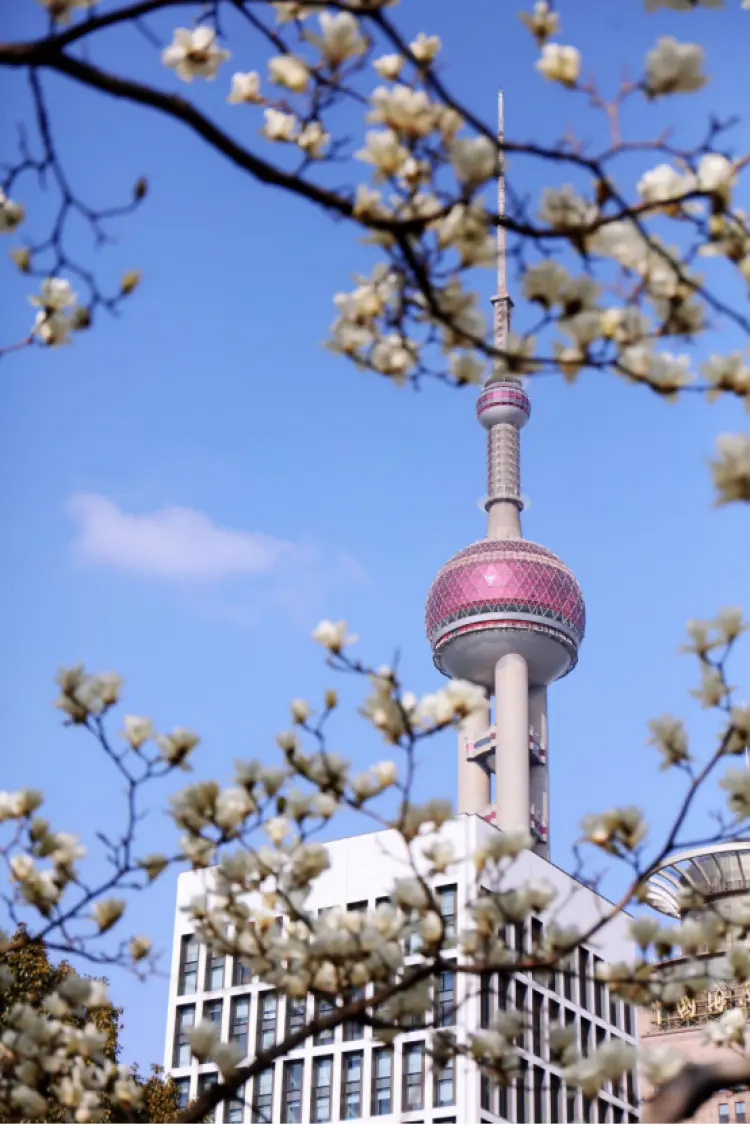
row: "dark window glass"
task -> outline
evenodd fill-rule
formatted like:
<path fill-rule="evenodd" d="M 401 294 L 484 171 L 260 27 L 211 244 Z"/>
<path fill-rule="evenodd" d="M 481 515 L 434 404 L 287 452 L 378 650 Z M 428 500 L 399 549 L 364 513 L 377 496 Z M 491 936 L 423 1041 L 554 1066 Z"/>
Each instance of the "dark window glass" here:
<path fill-rule="evenodd" d="M 494 1114 L 493 1097 L 492 1099 L 493 1091 L 492 1085 L 488 1076 L 480 1073 L 480 1108 Z"/>
<path fill-rule="evenodd" d="M 601 1046 L 601 1045 L 607 1037 L 605 1029 L 599 1026 L 596 1026 L 596 1039 L 597 1047 Z"/>
<path fill-rule="evenodd" d="M 745 1125 L 747 1120 L 746 1113 L 746 1106 L 744 1101 L 735 1101 L 734 1105 L 735 1115 L 735 1121 L 740 1125 Z"/>
<path fill-rule="evenodd" d="M 492 1014 L 492 992 L 493 974 L 484 971 L 480 978 L 480 1027 L 485 1028 L 489 1027 Z"/>
<path fill-rule="evenodd" d="M 270 1123 L 272 1118 L 273 1098 L 273 1087 L 274 1069 L 270 1067 L 257 1075 L 253 1083 L 253 1095 L 251 1109 L 252 1122 Z"/>
<path fill-rule="evenodd" d="M 455 1085 L 454 1081 L 455 1067 L 455 1061 L 452 1057 L 442 1068 L 436 1068 L 434 1076 L 434 1087 L 433 1097 L 435 1107 L 449 1106 L 455 1104 Z"/>
<path fill-rule="evenodd" d="M 594 999 L 595 1013 L 599 1018 L 604 1018 L 605 996 L 605 987 L 602 981 L 598 980 L 594 980 Z"/>
<path fill-rule="evenodd" d="M 501 1116 L 508 1120 L 509 1116 L 509 1091 L 507 1086 L 501 1086 L 499 1091 L 500 1115 Z"/>
<path fill-rule="evenodd" d="M 574 1088 L 568 1087 L 566 1090 L 566 1100 L 567 1112 L 566 1116 L 569 1123 L 575 1122 L 578 1120 L 577 1111 L 577 1094 Z"/>
<path fill-rule="evenodd" d="M 195 1026 L 195 1004 L 179 1006 L 176 1011 L 176 1016 L 173 1058 L 173 1067 L 178 1068 L 188 1067 L 191 1062 L 191 1051 L 187 1033 Z"/>
<path fill-rule="evenodd" d="M 565 964 L 563 971 L 563 987 L 565 999 L 573 1000 L 574 996 L 574 975 L 572 967 L 569 960 Z"/>
<path fill-rule="evenodd" d="M 444 928 L 444 941 L 446 945 L 455 944 L 457 932 L 457 885 L 452 885 L 439 888 L 436 891 Z"/>
<path fill-rule="evenodd" d="M 284 1122 L 288 1122 L 292 1125 L 301 1121 L 302 1113 L 303 1061 L 285 1062 L 283 1069 L 282 1108 L 282 1118 Z"/>
<path fill-rule="evenodd" d="M 263 1051 L 275 1045 L 276 1041 L 277 1006 L 277 997 L 274 991 L 263 991 L 258 994 L 257 1033 L 256 1051 Z"/>
<path fill-rule="evenodd" d="M 202 1095 L 205 1091 L 218 1083 L 219 1075 L 215 1070 L 207 1073 L 199 1074 L 197 1089 L 198 1096 Z M 203 1120 L 215 1122 L 217 1118 L 218 1106 Z"/>
<path fill-rule="evenodd" d="M 233 1096 L 225 1101 L 224 1106 L 224 1115 L 223 1119 L 224 1123 L 242 1123 L 244 1116 L 244 1085 L 240 1085 Z"/>
<path fill-rule="evenodd" d="M 612 1119 L 615 1125 L 622 1125 L 624 1118 L 624 1114 L 621 1108 L 616 1106 L 612 1106 Z"/>
<path fill-rule="evenodd" d="M 498 975 L 497 982 L 497 1007 L 502 1010 L 506 1010 L 508 1006 L 508 998 L 511 981 L 504 975 Z"/>
<path fill-rule="evenodd" d="M 636 1088 L 635 1077 L 633 1072 L 629 1071 L 626 1076 L 627 1094 L 627 1100 L 630 1105 L 638 1105 L 638 1098 Z"/>
<path fill-rule="evenodd" d="M 593 1099 L 584 1096 L 582 1099 L 583 1109 L 583 1121 L 586 1123 L 590 1123 L 594 1121 L 594 1103 Z"/>
<path fill-rule="evenodd" d="M 366 900 L 355 902 L 347 905 L 347 911 L 355 913 L 366 913 L 368 906 L 368 901 Z"/>
<path fill-rule="evenodd" d="M 630 1004 L 624 1003 L 623 1007 L 624 1009 L 624 1030 L 627 1035 L 633 1035 L 633 1029 L 632 1008 Z"/>
<path fill-rule="evenodd" d="M 579 947 L 578 951 L 579 991 L 579 1003 L 582 1008 L 587 1009 L 590 1007 L 589 998 L 589 964 L 590 958 L 589 951 L 583 947 Z"/>
<path fill-rule="evenodd" d="M 718 1120 L 721 1125 L 725 1125 L 730 1121 L 729 1110 L 729 1103 L 719 1103 L 718 1108 Z"/>
<path fill-rule="evenodd" d="M 190 1077 L 173 1079 L 175 1084 L 177 1097 L 177 1103 L 180 1108 L 185 1108 L 189 1101 Z"/>
<path fill-rule="evenodd" d="M 362 1088 L 363 1056 L 361 1052 L 347 1052 L 342 1055 L 341 1096 L 341 1118 L 346 1121 L 362 1117 Z"/>
<path fill-rule="evenodd" d="M 539 1067 L 533 1067 L 533 1089 L 534 1111 L 534 1121 L 542 1123 L 546 1120 L 545 1100 L 544 1091 L 544 1078 L 545 1074 L 543 1069 Z"/>
<path fill-rule="evenodd" d="M 521 1059 L 519 1067 L 519 1074 L 516 1080 L 516 1121 L 519 1123 L 524 1123 L 528 1121 L 527 1106 L 527 1063 Z"/>
<path fill-rule="evenodd" d="M 317 998 L 315 1004 L 315 1019 L 324 1017 L 328 1015 L 335 1009 L 332 1001 L 324 998 Z M 314 1045 L 321 1045 L 328 1044 L 333 1042 L 335 1033 L 333 1028 L 329 1028 L 320 1031 L 314 1036 Z"/>
<path fill-rule="evenodd" d="M 402 1060 L 403 1074 L 402 1112 L 409 1112 L 424 1108 L 424 1045 L 420 1043 L 409 1043 L 403 1045 L 403 1056 Z"/>
<path fill-rule="evenodd" d="M 565 1008 L 565 1027 L 576 1024 L 576 1014 L 574 1010 L 569 1008 Z"/>
<path fill-rule="evenodd" d="M 286 1002 L 286 1033 L 287 1035 L 300 1031 L 304 1025 L 306 1017 L 306 998 L 294 998 L 289 997 Z"/>
<path fill-rule="evenodd" d="M 251 974 L 248 966 L 244 963 L 235 958 L 233 964 L 232 982 L 233 986 L 241 986 L 250 982 Z"/>
<path fill-rule="evenodd" d="M 619 1006 L 618 1001 L 614 998 L 610 998 L 609 1007 L 609 1016 L 610 1024 L 616 1027 L 619 1027 Z"/>
<path fill-rule="evenodd" d="M 316 1123 L 331 1121 L 331 1095 L 333 1058 L 329 1056 L 313 1058 L 313 1076 L 311 1096 L 311 1121 Z"/>
<path fill-rule="evenodd" d="M 534 991 L 532 997 L 532 1050 L 535 1055 L 541 1058 L 543 1050 L 543 1007 L 544 999 L 541 993 Z"/>
<path fill-rule="evenodd" d="M 393 1056 L 391 1048 L 380 1048 L 373 1051 L 372 1062 L 372 1080 L 371 1113 L 374 1117 L 390 1114 L 392 1105 L 392 1082 Z"/>
<path fill-rule="evenodd" d="M 607 1113 L 608 1107 L 608 1103 L 602 1099 L 598 1099 L 597 1103 L 598 1121 L 605 1124 L 608 1120 Z"/>
<path fill-rule="evenodd" d="M 249 995 L 234 997 L 231 1001 L 229 1035 L 230 1040 L 238 1045 L 241 1050 L 243 1058 L 248 1052 L 248 1040 L 250 999 Z"/>
<path fill-rule="evenodd" d="M 197 990 L 197 978 L 199 945 L 195 935 L 185 935 L 181 938 L 180 959 L 180 967 L 178 983 L 178 995 L 194 994 Z"/>
<path fill-rule="evenodd" d="M 523 1016 L 525 1022 L 527 1017 L 527 998 L 528 990 L 527 986 L 517 981 L 515 988 L 516 1001 L 515 1006 L 517 1011 Z M 526 1027 L 524 1027 L 515 1040 L 518 1045 L 526 1047 Z"/>
<path fill-rule="evenodd" d="M 224 974 L 225 960 L 224 956 L 213 953 L 209 951 L 206 958 L 205 991 L 218 991 L 222 989 L 224 984 Z"/>
<path fill-rule="evenodd" d="M 445 970 L 440 972 L 436 985 L 434 1020 L 435 1026 L 439 1027 L 452 1026 L 455 1022 L 455 972 L 451 970 Z"/>
<path fill-rule="evenodd" d="M 220 1034 L 223 1010 L 223 1001 L 219 999 L 204 1002 L 203 1006 L 202 1019 L 215 1025 Z"/>
<path fill-rule="evenodd" d="M 550 1122 L 554 1125 L 558 1125 L 562 1120 L 562 1096 L 561 1079 L 557 1074 L 550 1073 Z"/>
<path fill-rule="evenodd" d="M 581 1038 L 582 1054 L 589 1054 L 591 1047 L 591 1021 L 582 1016 L 581 1021 Z"/>
<path fill-rule="evenodd" d="M 364 1037 L 365 1031 L 365 1026 L 361 1018 L 356 1018 L 345 1021 L 343 1025 L 343 1037 L 344 1041 L 355 1041 Z M 364 994 L 364 988 L 357 988 L 351 993 L 347 999 L 351 1001 L 357 1000 L 362 998 Z"/>

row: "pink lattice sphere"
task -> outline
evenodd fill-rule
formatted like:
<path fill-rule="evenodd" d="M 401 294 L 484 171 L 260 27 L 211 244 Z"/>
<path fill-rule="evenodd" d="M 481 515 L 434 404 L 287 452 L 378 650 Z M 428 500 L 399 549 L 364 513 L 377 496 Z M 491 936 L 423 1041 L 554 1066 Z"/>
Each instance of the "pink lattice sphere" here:
<path fill-rule="evenodd" d="M 521 383 L 508 381 L 489 382 L 479 395 L 476 408 L 478 418 L 484 427 L 488 429 L 497 424 L 511 424 L 520 429 L 524 426 L 530 415 L 530 401 Z"/>
<path fill-rule="evenodd" d="M 449 677 L 467 679 L 493 690 L 495 664 L 510 651 L 522 655 L 528 664 L 530 684 L 543 686 L 567 674 L 575 666 L 585 627 L 585 605 L 575 576 L 555 554 L 543 547 L 523 539 L 481 540 L 458 552 L 440 570 L 430 590 L 425 611 L 426 630 L 437 668 Z"/>

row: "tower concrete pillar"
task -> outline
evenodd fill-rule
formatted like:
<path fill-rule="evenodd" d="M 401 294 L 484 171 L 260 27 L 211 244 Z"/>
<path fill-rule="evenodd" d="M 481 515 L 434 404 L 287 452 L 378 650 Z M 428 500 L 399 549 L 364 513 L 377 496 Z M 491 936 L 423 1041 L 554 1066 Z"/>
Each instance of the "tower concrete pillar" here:
<path fill-rule="evenodd" d="M 484 814 L 490 803 L 490 776 L 479 762 L 468 760 L 466 754 L 466 743 L 473 743 L 486 734 L 490 724 L 490 707 L 488 699 L 487 703 L 464 718 L 459 725 L 458 734 L 458 813 Z"/>
<path fill-rule="evenodd" d="M 545 764 L 535 764 L 531 770 L 531 802 L 541 816 L 544 823 L 547 827 L 547 843 L 538 842 L 535 850 L 545 858 L 549 859 L 549 773 L 547 707 L 547 687 L 543 686 L 531 690 L 529 694 L 529 722 L 545 758 Z"/>
<path fill-rule="evenodd" d="M 529 733 L 529 686 L 527 665 L 521 654 L 509 653 L 497 661 L 495 668 L 495 721 L 497 736 L 496 767 L 496 824 L 504 831 L 529 830 L 530 792 Z"/>

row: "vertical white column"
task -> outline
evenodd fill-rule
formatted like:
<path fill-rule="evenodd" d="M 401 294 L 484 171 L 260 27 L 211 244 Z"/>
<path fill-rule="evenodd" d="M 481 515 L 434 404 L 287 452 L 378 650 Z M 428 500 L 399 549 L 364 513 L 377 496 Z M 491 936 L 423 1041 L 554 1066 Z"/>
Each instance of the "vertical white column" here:
<path fill-rule="evenodd" d="M 512 653 L 501 658 L 495 666 L 495 695 L 497 743 L 496 764 L 496 824 L 504 831 L 528 830 L 530 807 L 529 722 L 529 701 L 528 668 L 522 656 Z"/>
<path fill-rule="evenodd" d="M 549 859 L 549 764 L 532 766 L 531 775 L 531 800 L 547 825 L 547 844 L 539 843 L 535 849 L 544 858 Z M 532 690 L 529 694 L 529 717 L 531 726 L 548 761 L 547 687 L 543 686 Z"/>
<path fill-rule="evenodd" d="M 473 712 L 461 721 L 458 732 L 458 812 L 483 814 L 490 803 L 490 779 L 488 774 L 477 761 L 466 760 L 466 744 L 475 742 L 487 733 L 490 723 L 490 709 L 488 700 L 486 705 Z"/>

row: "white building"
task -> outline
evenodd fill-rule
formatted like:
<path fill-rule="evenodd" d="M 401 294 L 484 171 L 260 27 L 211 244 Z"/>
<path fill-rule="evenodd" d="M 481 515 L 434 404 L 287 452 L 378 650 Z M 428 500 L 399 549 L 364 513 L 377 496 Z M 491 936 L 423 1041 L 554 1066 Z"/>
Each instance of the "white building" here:
<path fill-rule="evenodd" d="M 458 1059 L 453 1073 L 433 1073 L 429 1056 L 430 1029 L 403 1032 L 392 1050 L 379 1044 L 368 1027 L 344 1025 L 320 1042 L 307 1041 L 217 1111 L 217 1122 L 337 1122 L 345 1120 L 419 1122 L 633 1122 L 638 1121 L 637 1094 L 630 1080 L 590 1101 L 561 1081 L 559 1068 L 550 1063 L 546 1037 L 550 1021 L 574 1022 L 584 1051 L 611 1036 L 634 1042 L 634 1015 L 629 1006 L 609 996 L 606 986 L 592 979 L 596 961 L 627 958 L 633 949 L 621 914 L 580 953 L 578 971 L 557 972 L 550 981 L 534 980 L 531 974 L 515 974 L 503 999 L 496 975 L 479 988 L 458 974 L 445 974 L 436 989 L 433 1026 L 454 1026 L 457 1037 L 488 1024 L 499 1004 L 528 1012 L 528 1028 L 521 1053 L 524 1076 L 506 1091 L 493 1090 L 473 1063 Z M 210 958 L 192 937 L 190 923 L 182 908 L 210 886 L 210 872 L 179 877 L 164 1065 L 178 1082 L 185 1102 L 218 1077 L 215 1066 L 192 1061 L 185 1033 L 192 1024 L 208 1019 L 216 1021 L 225 1040 L 235 1039 L 247 1047 L 247 1058 L 280 1041 L 303 1013 L 259 981 L 246 979 L 231 958 Z M 328 844 L 332 866 L 316 882 L 308 905 L 312 911 L 334 906 L 373 907 L 391 890 L 394 878 L 404 874 L 403 847 L 396 832 L 383 831 L 337 840 Z M 447 925 L 456 933 L 464 927 L 466 902 L 476 896 L 475 871 L 469 857 L 496 828 L 476 815 L 462 815 L 441 830 L 462 860 L 435 883 Z M 513 879 L 546 878 L 558 888 L 558 898 L 551 908 L 558 923 L 585 927 L 599 919 L 610 904 L 538 855 L 523 853 L 513 869 Z M 528 952 L 544 918 L 512 936 Z"/>

